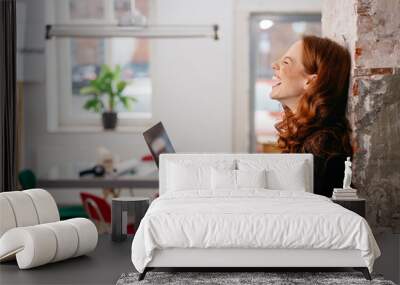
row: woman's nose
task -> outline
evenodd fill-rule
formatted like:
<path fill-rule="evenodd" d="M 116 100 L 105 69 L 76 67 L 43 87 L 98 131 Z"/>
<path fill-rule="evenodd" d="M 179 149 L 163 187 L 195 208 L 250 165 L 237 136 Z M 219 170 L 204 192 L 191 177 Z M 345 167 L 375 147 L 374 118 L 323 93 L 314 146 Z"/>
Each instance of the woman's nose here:
<path fill-rule="evenodd" d="M 279 66 L 276 61 L 272 63 L 271 66 L 273 70 L 279 70 Z"/>

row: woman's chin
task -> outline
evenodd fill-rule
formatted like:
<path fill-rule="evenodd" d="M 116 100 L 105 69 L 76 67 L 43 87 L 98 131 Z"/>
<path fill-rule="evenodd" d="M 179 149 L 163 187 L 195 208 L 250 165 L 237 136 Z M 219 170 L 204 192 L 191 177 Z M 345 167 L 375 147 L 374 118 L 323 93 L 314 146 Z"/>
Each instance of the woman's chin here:
<path fill-rule="evenodd" d="M 279 100 L 279 94 L 277 94 L 273 92 L 271 92 L 270 97 L 271 99 L 275 100 Z"/>

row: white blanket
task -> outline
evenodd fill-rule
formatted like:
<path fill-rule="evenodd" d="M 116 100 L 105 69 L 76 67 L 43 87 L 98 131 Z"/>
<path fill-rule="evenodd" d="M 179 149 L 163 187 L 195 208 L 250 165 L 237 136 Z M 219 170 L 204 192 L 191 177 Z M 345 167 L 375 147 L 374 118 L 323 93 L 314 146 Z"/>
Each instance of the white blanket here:
<path fill-rule="evenodd" d="M 155 249 L 176 248 L 244 248 L 339 249 L 359 249 L 367 267 L 372 272 L 374 260 L 380 256 L 380 252 L 369 226 L 364 218 L 334 203 L 325 197 L 305 192 L 247 189 L 249 190 L 208 192 L 188 191 L 167 193 L 153 202 L 142 221 L 134 238 L 132 246 L 132 261 L 136 269 L 141 273 L 151 260 Z"/>

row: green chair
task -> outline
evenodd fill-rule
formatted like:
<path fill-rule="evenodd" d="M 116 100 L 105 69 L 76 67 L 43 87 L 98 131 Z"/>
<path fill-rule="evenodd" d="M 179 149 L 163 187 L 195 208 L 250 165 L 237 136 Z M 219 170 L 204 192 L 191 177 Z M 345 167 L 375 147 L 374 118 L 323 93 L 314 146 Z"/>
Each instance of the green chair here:
<path fill-rule="evenodd" d="M 23 190 L 32 189 L 32 188 L 36 188 L 37 182 L 36 176 L 31 169 L 25 169 L 21 171 L 20 171 L 18 175 L 18 179 L 21 186 Z"/>
<path fill-rule="evenodd" d="M 73 218 L 80 217 L 88 218 L 88 216 L 83 206 L 81 205 L 62 205 L 64 206 L 59 206 L 60 220 L 64 220 Z"/>
<path fill-rule="evenodd" d="M 88 216 L 82 205 L 68 205 L 63 206 L 58 206 L 59 210 L 60 218 L 62 220 L 73 218 L 80 217 L 88 218 Z M 37 180 L 36 176 L 32 170 L 28 169 L 24 169 L 19 172 L 18 177 L 19 182 L 23 190 L 31 189 L 37 187 Z"/>

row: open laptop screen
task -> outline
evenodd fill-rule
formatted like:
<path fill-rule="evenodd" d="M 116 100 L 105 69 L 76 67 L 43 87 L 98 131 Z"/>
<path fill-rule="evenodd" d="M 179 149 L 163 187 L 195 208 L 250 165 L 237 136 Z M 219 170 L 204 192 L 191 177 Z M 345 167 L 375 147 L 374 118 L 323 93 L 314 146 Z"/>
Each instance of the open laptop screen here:
<path fill-rule="evenodd" d="M 162 123 L 160 122 L 155 125 L 143 133 L 144 138 L 148 146 L 156 164 L 159 168 L 159 155 L 163 153 L 175 153 L 175 151 L 170 140 Z"/>

